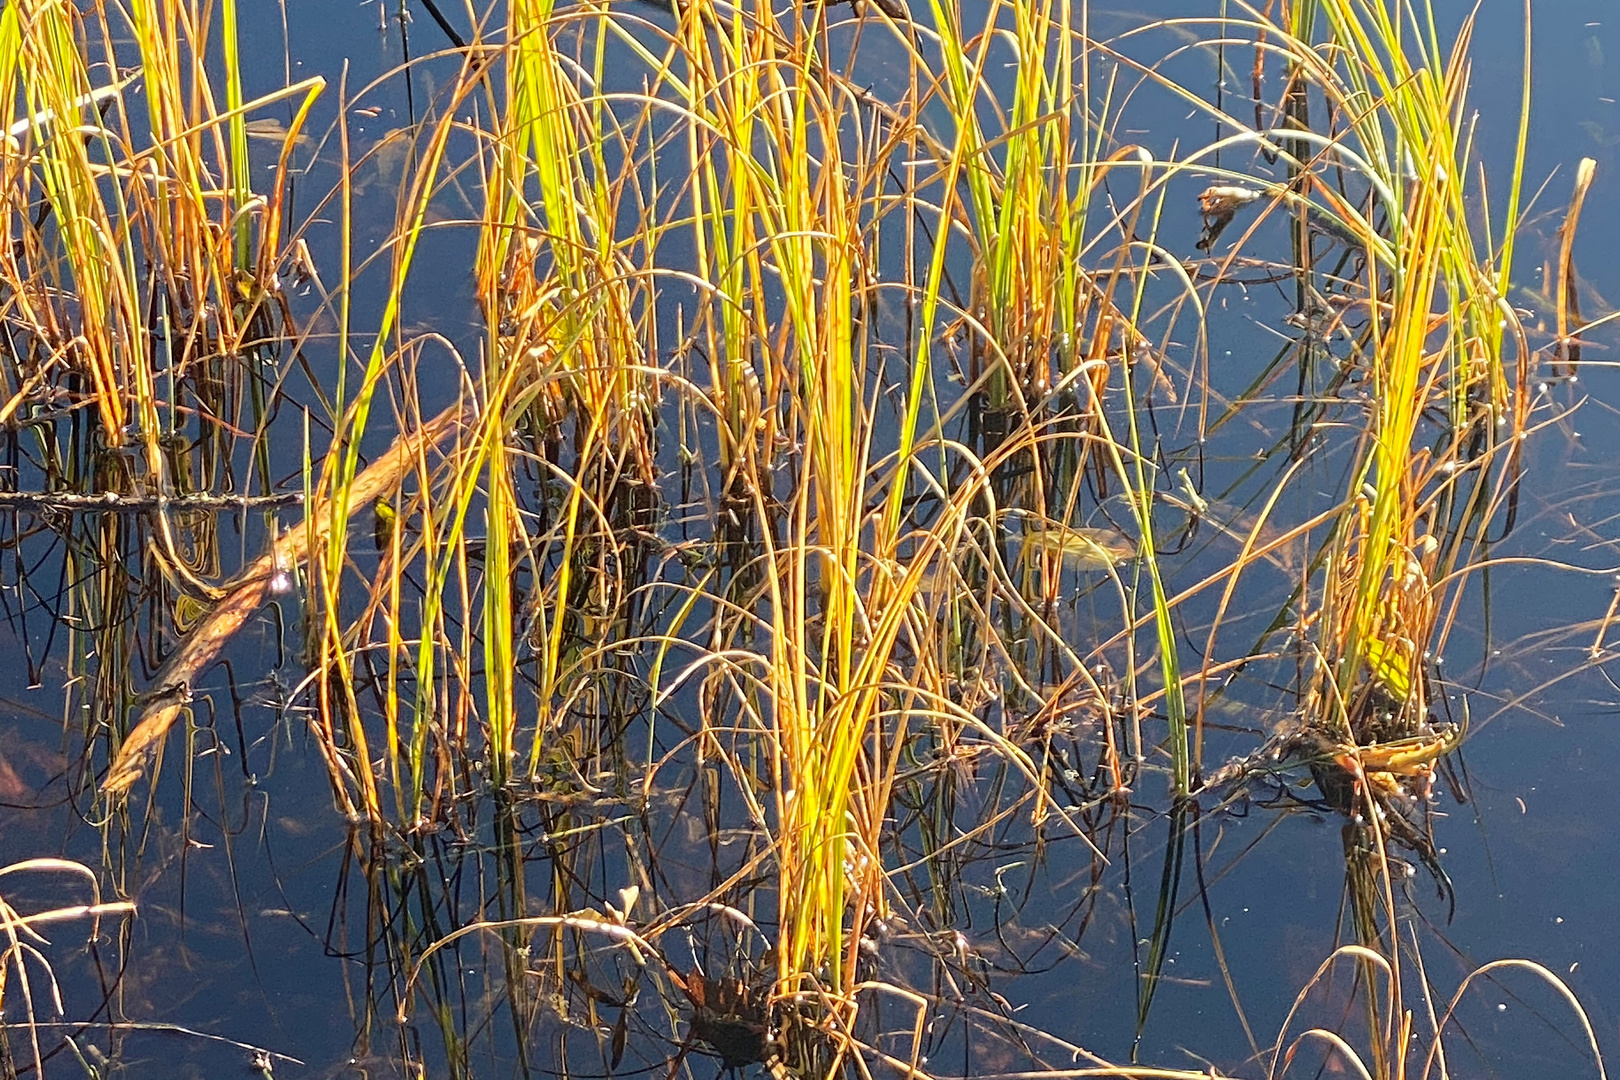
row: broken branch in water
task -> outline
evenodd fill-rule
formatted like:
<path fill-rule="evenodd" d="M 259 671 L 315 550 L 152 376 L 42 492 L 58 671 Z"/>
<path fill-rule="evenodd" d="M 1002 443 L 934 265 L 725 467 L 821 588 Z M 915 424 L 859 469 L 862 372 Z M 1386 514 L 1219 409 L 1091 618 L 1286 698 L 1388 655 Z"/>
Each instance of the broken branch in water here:
<path fill-rule="evenodd" d="M 122 743 L 101 789 L 109 796 L 123 795 L 145 771 L 146 764 L 190 700 L 194 678 L 214 661 L 227 642 L 272 594 L 285 588 L 287 567 L 307 557 L 312 543 L 327 535 L 332 525 L 333 498 L 328 497 L 315 502 L 303 523 L 277 538 L 270 551 L 248 566 L 225 589 L 223 595 L 159 672 L 138 723 Z M 413 432 L 402 433 L 380 458 L 356 476 L 348 492 L 347 511 L 351 515 L 400 483 L 415 465 L 419 454 L 461 426 L 469 416 L 466 407 L 458 405 L 445 410 Z"/>

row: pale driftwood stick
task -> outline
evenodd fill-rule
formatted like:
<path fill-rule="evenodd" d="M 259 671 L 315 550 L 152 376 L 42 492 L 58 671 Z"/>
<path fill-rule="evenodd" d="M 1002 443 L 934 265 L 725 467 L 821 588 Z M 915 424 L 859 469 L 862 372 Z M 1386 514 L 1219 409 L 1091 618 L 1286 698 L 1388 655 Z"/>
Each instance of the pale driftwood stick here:
<path fill-rule="evenodd" d="M 121 746 L 101 788 L 109 797 L 127 793 L 190 699 L 193 680 L 214 661 L 229 639 L 254 615 L 271 594 L 277 571 L 307 558 L 311 543 L 325 537 L 331 528 L 332 502 L 326 498 L 310 509 L 304 522 L 277 538 L 270 551 L 252 563 L 225 586 L 225 595 L 215 604 L 159 672 L 140 719 Z M 350 489 L 347 510 L 351 516 L 394 487 L 414 468 L 418 455 L 461 426 L 470 416 L 467 408 L 458 404 L 444 411 L 413 432 L 402 433 L 382 456 L 357 475 Z"/>

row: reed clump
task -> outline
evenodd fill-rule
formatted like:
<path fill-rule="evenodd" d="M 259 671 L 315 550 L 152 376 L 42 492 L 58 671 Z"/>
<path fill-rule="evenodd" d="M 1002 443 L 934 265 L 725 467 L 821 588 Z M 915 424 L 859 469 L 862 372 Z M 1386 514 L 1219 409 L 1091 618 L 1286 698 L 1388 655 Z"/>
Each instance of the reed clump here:
<path fill-rule="evenodd" d="M 281 283 L 295 275 L 296 251 L 282 224 L 287 158 L 323 81 L 314 77 L 251 101 L 243 96 L 234 2 L 217 9 L 144 2 L 126 6 L 19 3 L 0 11 L 0 119 L 5 145 L 0 201 L 8 241 L 0 258 L 0 305 L 7 327 L 0 348 L 0 416 L 12 432 L 11 490 L 103 500 L 89 512 L 68 509 L 57 528 L 70 589 L 39 586 L 71 630 L 68 683 L 86 686 L 84 700 L 116 750 L 139 690 L 130 673 L 170 643 L 141 641 L 136 619 L 185 627 L 219 594 L 209 580 L 219 574 L 215 513 L 184 510 L 191 496 L 268 495 L 273 484 L 263 443 L 284 324 Z M 292 122 L 281 127 L 275 180 L 254 190 L 245 126 L 278 103 L 291 110 Z M 137 516 L 122 506 L 123 499 L 173 501 L 175 511 Z"/>
<path fill-rule="evenodd" d="M 274 597 L 300 597 L 308 725 L 334 795 L 421 924 L 440 927 L 434 859 L 492 859 L 492 897 L 437 940 L 495 930 L 504 992 L 520 1031 L 571 994 L 626 1031 L 642 979 L 684 992 L 691 1032 L 729 1067 L 773 1061 L 823 1076 L 891 1055 L 862 1027 L 878 999 L 934 1002 L 879 975 L 888 935 L 916 926 L 933 979 L 976 987 L 960 919 L 968 852 L 1083 850 L 1099 886 L 1144 805 L 1164 839 L 1155 913 L 1130 935 L 1140 1039 L 1164 975 L 1191 836 L 1214 797 L 1300 766 L 1344 826 L 1347 888 L 1372 1025 L 1407 1027 L 1396 927 L 1402 849 L 1443 881 L 1427 799 L 1466 732 L 1434 670 L 1460 606 L 1513 513 L 1530 419 L 1531 343 L 1508 304 L 1527 121 L 1499 216 L 1487 215 L 1466 111 L 1471 17 L 1447 41 L 1432 10 L 1409 1 L 1298 0 L 1169 27 L 1287 74 L 1285 92 L 1248 122 L 1132 50 L 1163 23 L 1103 39 L 1086 3 L 884 4 L 845 17 L 829 6 L 688 0 L 666 15 L 595 1 L 513 0 L 433 63 L 439 90 L 397 139 L 409 149 L 385 245 L 361 258 L 351 100 L 331 120 L 337 187 L 306 222 L 290 222 L 283 188 L 321 85 L 317 79 L 245 102 L 233 9 L 148 2 L 124 9 L 13 5 L 0 14 L 0 74 L 16 154 L 6 156 L 5 414 L 27 426 L 40 491 L 159 497 L 157 508 L 73 525 L 81 607 L 121 610 L 94 645 L 116 744 L 104 794 L 129 793 L 242 625 Z M 177 515 L 165 499 L 296 488 L 303 517 L 234 575 L 220 565 L 208 515 Z M 1273 321 L 1302 335 L 1236 389 L 1208 361 L 1226 297 L 1263 284 L 1293 293 Z M 635 954 L 712 909 L 749 930 L 751 982 Z M 413 319 L 413 294 L 449 237 L 472 252 L 470 333 Z M 1128 127 L 1134 101 L 1156 93 L 1218 122 L 1220 137 L 1191 151 Z M 127 685 L 137 557 L 162 567 L 148 698 Z M 456 961 L 414 928 L 385 937 L 406 996 L 456 982 Z M 245 123 L 256 110 L 286 101 L 272 185 L 254 191 Z M 701 820 L 708 873 L 661 872 L 655 847 L 677 820 Z M 308 301 L 287 294 L 313 243 L 331 262 Z M 590 940 L 602 933 L 637 961 L 617 990 Z M 1369 1071 L 1402 1076 L 1411 1043 L 1385 1033 Z M 300 405 L 297 461 L 268 448 Z M 138 63 L 147 107 L 108 73 Z M 1218 725 L 1223 705 L 1282 721 Z M 544 846 L 545 881 L 525 869 L 529 836 Z M 639 890 L 615 908 L 603 894 L 617 874 Z M 1280 409 L 1271 391 L 1290 364 L 1298 391 Z M 56 408 L 96 417 L 89 442 Z M 1205 757 L 1206 736 L 1235 751 L 1224 767 Z M 436 1002 L 451 1056 L 466 1048 Z M 314 385 L 295 403 L 294 363 Z M 736 934 L 709 959 L 736 960 Z"/>

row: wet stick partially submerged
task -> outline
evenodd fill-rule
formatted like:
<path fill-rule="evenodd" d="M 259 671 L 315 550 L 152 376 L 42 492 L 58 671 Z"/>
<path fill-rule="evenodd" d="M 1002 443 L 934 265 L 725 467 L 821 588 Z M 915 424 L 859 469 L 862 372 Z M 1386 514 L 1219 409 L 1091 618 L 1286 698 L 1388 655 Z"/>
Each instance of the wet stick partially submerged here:
<path fill-rule="evenodd" d="M 275 539 L 270 550 L 221 587 L 222 595 L 153 679 L 155 689 L 137 724 L 124 739 L 101 787 L 105 796 L 123 796 L 145 772 L 150 757 L 155 754 L 182 711 L 190 704 L 192 688 L 198 676 L 218 659 L 234 634 L 273 596 L 293 589 L 293 573 L 325 539 L 334 526 L 334 501 L 329 494 L 312 502 L 305 520 Z M 451 407 L 416 430 L 399 437 L 386 453 L 364 468 L 347 491 L 347 512 L 357 513 L 388 492 L 397 490 L 404 479 L 418 469 L 427 453 L 469 421 L 475 414 L 461 405 Z"/>

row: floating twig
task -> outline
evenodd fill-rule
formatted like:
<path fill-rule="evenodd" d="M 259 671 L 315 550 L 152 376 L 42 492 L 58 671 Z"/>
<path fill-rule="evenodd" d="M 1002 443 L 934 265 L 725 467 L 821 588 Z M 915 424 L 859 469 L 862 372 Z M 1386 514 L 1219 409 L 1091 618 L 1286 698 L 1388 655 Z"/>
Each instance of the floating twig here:
<path fill-rule="evenodd" d="M 43 492 L 0 492 L 0 509 L 41 513 L 52 512 L 78 514 L 111 513 L 127 514 L 171 511 L 217 512 L 274 508 L 302 504 L 303 498 L 301 491 L 255 496 L 224 494 L 193 494 L 176 496 L 127 494 L 108 491 L 99 493 Z"/>
<path fill-rule="evenodd" d="M 102 786 L 108 796 L 124 794 L 144 772 L 146 764 L 191 698 L 193 679 L 214 661 L 227 642 L 272 595 L 286 587 L 287 567 L 307 557 L 311 544 L 326 536 L 332 526 L 333 499 L 323 499 L 312 508 L 305 521 L 277 538 L 270 551 L 248 566 L 225 589 L 223 595 L 154 678 L 155 691 L 148 699 L 139 721 L 123 742 Z M 402 433 L 381 457 L 356 476 L 347 496 L 347 512 L 352 515 L 398 484 L 415 466 L 419 453 L 461 426 L 467 418 L 467 409 L 459 404 L 444 411 L 413 432 Z"/>

